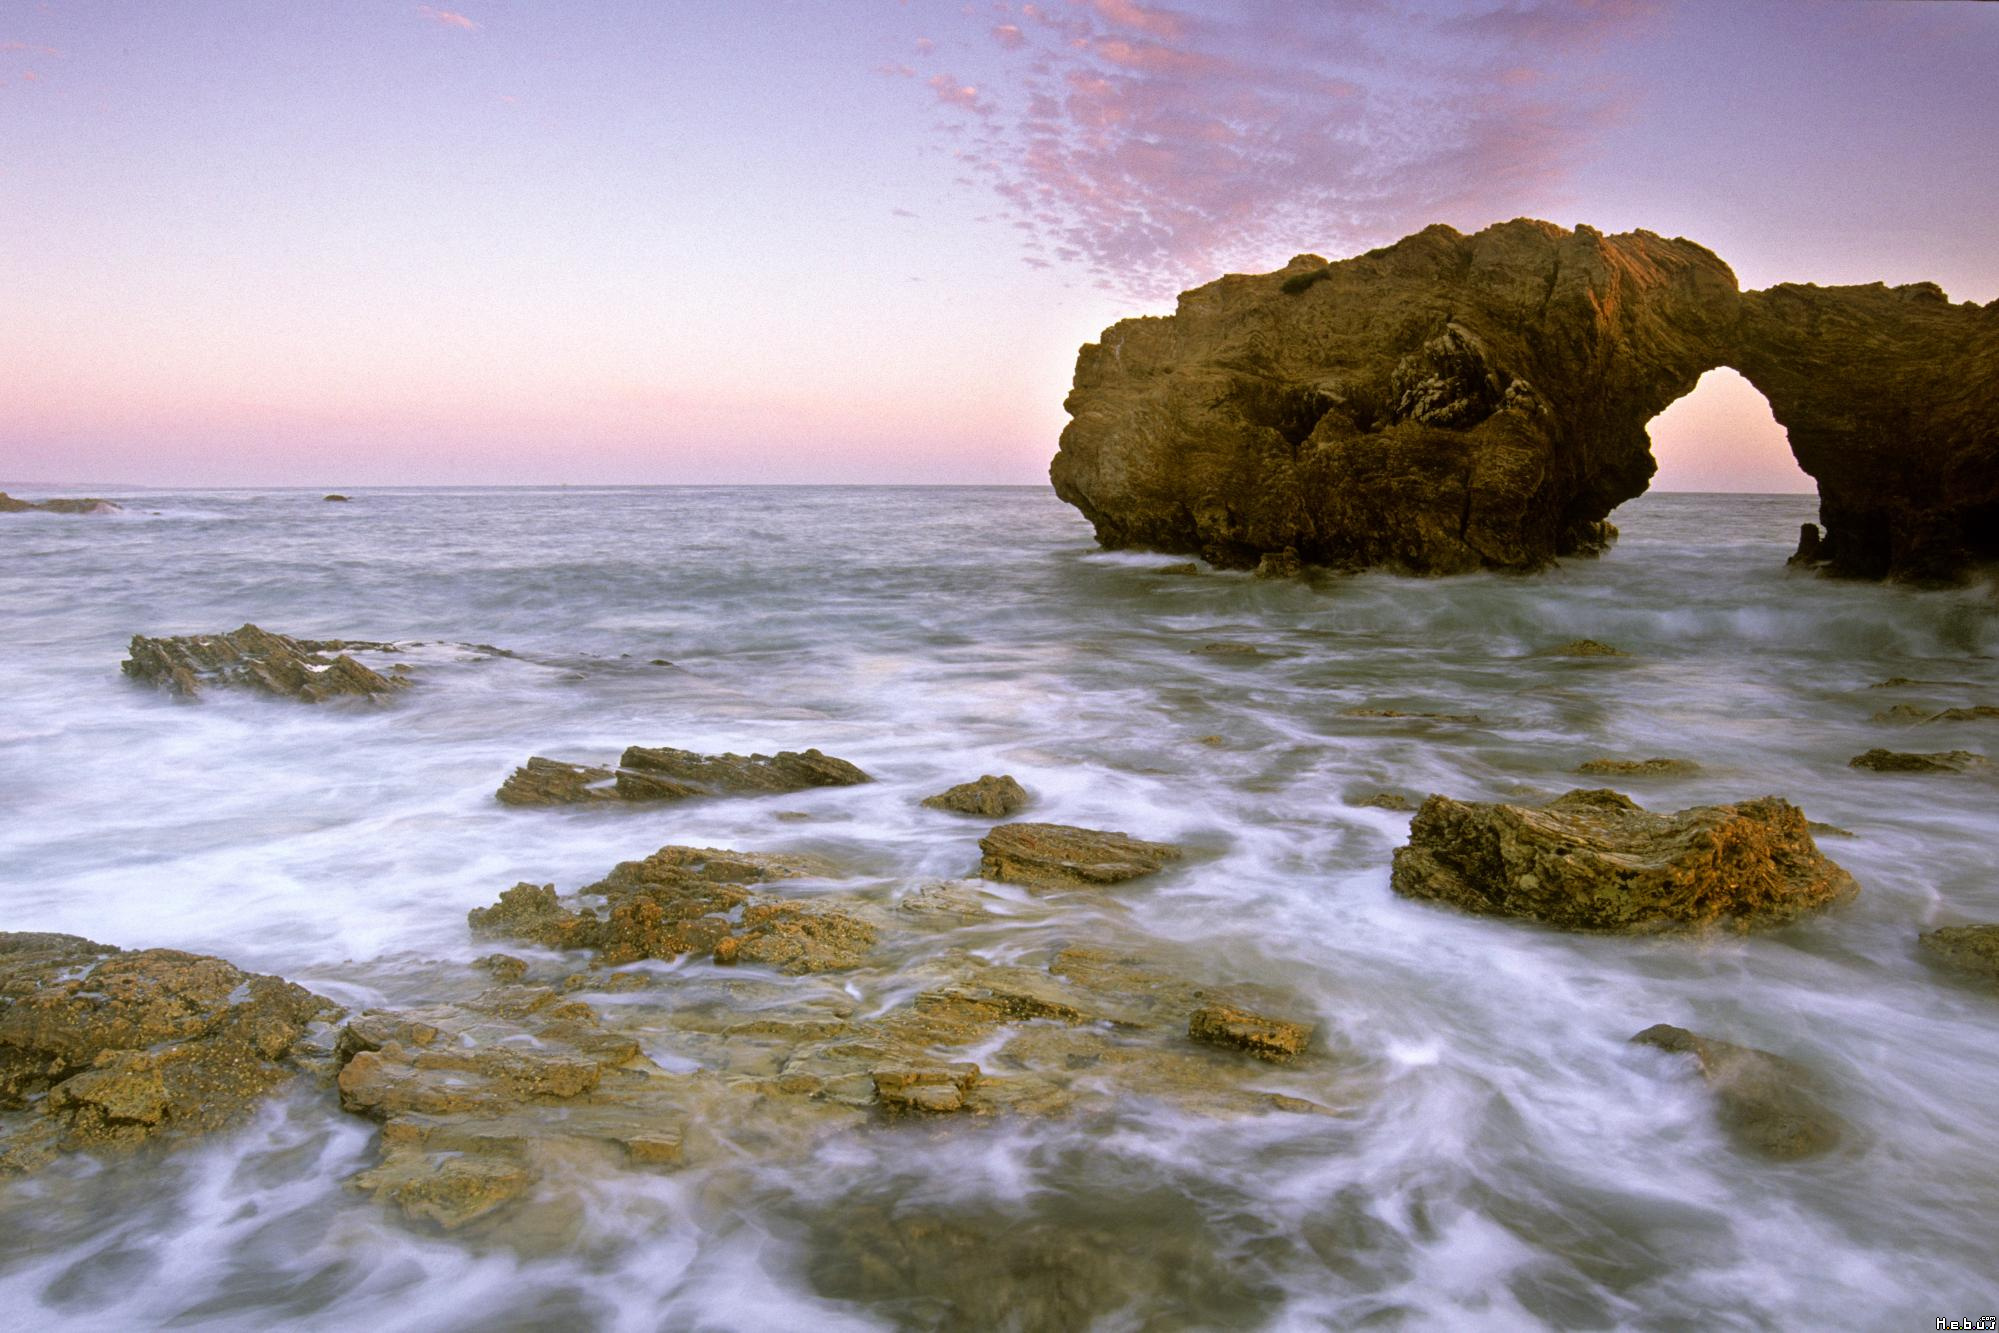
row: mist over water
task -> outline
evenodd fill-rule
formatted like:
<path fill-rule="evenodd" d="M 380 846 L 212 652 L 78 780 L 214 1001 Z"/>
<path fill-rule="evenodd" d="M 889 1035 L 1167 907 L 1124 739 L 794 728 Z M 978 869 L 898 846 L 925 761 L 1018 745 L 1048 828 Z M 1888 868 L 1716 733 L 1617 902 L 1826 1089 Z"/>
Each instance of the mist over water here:
<path fill-rule="evenodd" d="M 1185 844 L 1185 864 L 1104 893 L 1031 900 L 958 942 L 995 960 L 1061 939 L 1133 950 L 1288 994 L 1334 1058 L 1269 1074 L 1260 1084 L 1337 1112 L 1216 1121 L 1135 1098 L 1112 1114 L 853 1131 L 806 1155 L 577 1179 L 574 1223 L 558 1236 L 424 1233 L 343 1182 L 373 1159 L 375 1128 L 305 1079 L 246 1127 L 135 1165 L 73 1157 L 0 1191 L 0 1308 L 68 1326 L 769 1328 L 982 1327 L 1083 1307 L 1104 1328 L 1396 1325 L 1449 1317 L 1480 1327 L 1910 1326 L 1990 1313 L 1999 1181 L 1999 998 L 1930 970 L 1914 952 L 1918 930 L 1999 917 L 1999 788 L 1988 775 L 1899 776 L 1847 768 L 1867 748 L 1992 751 L 1999 723 L 1873 723 L 1888 705 L 1999 703 L 1999 606 L 1989 588 L 1928 592 L 1831 582 L 1783 567 L 1814 497 L 1653 495 L 1622 509 L 1614 551 L 1531 577 L 1162 577 L 1170 557 L 1098 551 L 1078 515 L 1041 489 L 367 490 L 342 506 L 299 492 L 127 495 L 123 515 L 0 519 L 0 927 L 199 951 L 291 979 L 351 1007 L 422 1003 L 493 946 L 468 934 L 464 914 L 520 879 L 571 890 L 667 843 L 827 854 L 891 902 L 925 880 L 972 874 L 985 823 L 920 808 L 917 799 L 985 772 L 1014 774 L 1037 798 L 1025 816 Z M 1531 800 L 1605 782 L 1572 774 L 1588 758 L 1694 758 L 1699 777 L 1612 782 L 1654 810 L 1776 793 L 1850 834 L 1820 844 L 1861 883 L 1855 901 L 1794 927 L 1745 939 L 1595 938 L 1458 914 L 1391 895 L 1387 871 L 1409 816 L 1348 803 L 1375 791 Z M 128 637 L 228 630 L 249 621 L 292 636 L 408 640 L 415 687 L 386 708 L 306 707 L 219 691 L 182 706 L 119 677 Z M 640 809 L 509 810 L 492 792 L 531 753 L 601 763 L 631 743 L 747 753 L 819 746 L 879 779 L 861 787 Z M 1736 1152 L 1684 1062 L 1626 1039 L 1661 1021 L 1791 1057 L 1820 1073 L 1850 1134 L 1828 1157 L 1775 1165 Z M 946 1265 L 890 1291 L 870 1276 L 883 1219 L 928 1216 L 1005 1273 Z M 846 980 L 866 1008 L 908 992 L 892 958 Z M 1631 655 L 1576 660 L 1544 650 L 1586 636 Z M 692 989 L 716 969 L 698 958 L 654 968 Z M 1475 722 L 1343 715 L 1358 708 L 1477 717 Z M 1056 1288 L 1093 1293 L 1081 1307 L 1035 1305 Z"/>

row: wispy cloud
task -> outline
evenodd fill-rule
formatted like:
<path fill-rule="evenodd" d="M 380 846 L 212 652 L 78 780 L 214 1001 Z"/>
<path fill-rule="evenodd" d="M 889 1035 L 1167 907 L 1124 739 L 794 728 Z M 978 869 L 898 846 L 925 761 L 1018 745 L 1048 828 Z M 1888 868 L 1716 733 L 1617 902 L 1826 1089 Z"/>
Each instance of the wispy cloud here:
<path fill-rule="evenodd" d="M 423 17 L 439 24 L 459 28 L 466 31 L 476 31 L 480 28 L 479 24 L 461 13 L 439 9 L 426 5 L 420 5 L 417 10 Z"/>
<path fill-rule="evenodd" d="M 950 155 L 959 167 L 1003 200 L 1022 235 L 1116 289 L 1146 297 L 1165 295 L 1232 265 L 1275 262 L 1299 247 L 1357 248 L 1393 237 L 1454 211 L 1503 216 L 1544 198 L 1621 107 L 1590 66 L 1593 52 L 1630 36 L 1652 11 L 1652 0 L 1464 0 L 1448 9 L 1416 0 L 1356 0 L 1336 6 L 1281 0 L 1044 0 L 967 9 L 951 50 L 985 51 L 976 79 L 937 69 L 925 82 L 952 115 L 938 130 L 963 145 Z"/>
<path fill-rule="evenodd" d="M 61 53 L 58 49 L 48 46 L 24 42 L 17 40 L 0 41 L 0 52 L 13 53 L 22 53 L 52 57 L 60 57 Z"/>

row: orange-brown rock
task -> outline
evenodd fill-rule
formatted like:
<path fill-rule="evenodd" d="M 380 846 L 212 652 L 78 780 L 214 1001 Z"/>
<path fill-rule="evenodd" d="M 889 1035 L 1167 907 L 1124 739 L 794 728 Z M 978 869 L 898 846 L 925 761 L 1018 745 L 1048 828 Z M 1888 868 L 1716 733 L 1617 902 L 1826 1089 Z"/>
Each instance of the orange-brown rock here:
<path fill-rule="evenodd" d="M 1029 799 L 1027 791 L 1010 775 L 983 775 L 974 781 L 957 784 L 920 802 L 925 807 L 992 818 L 1005 817 L 1025 806 Z"/>
<path fill-rule="evenodd" d="M 1099 886 L 1118 883 L 1152 873 L 1184 855 L 1176 846 L 1137 839 L 1125 834 L 1052 824 L 1024 822 L 996 826 L 979 842 L 983 856 L 979 873 L 986 879 L 1050 888 Z"/>
<path fill-rule="evenodd" d="M 1715 366 L 1733 366 L 1764 392 L 1802 467 L 1819 481 L 1825 534 L 1813 557 L 1838 574 L 1932 578 L 1999 555 L 1999 304 L 1952 304 L 1932 285 L 1822 288 L 1788 285 L 1745 295 L 1722 260 L 1691 241 L 1517 219 L 1468 236 L 1441 225 L 1336 264 L 1303 254 L 1277 273 L 1230 276 L 1183 294 L 1172 317 L 1123 320 L 1080 351 L 1052 479 L 1059 496 L 1084 512 L 1104 545 L 1198 554 L 1218 565 L 1256 569 L 1269 561 L 1449 573 L 1484 568 L 1535 569 L 1562 555 L 1595 553 L 1616 537 L 1607 514 L 1644 490 L 1655 469 L 1646 424 Z"/>
<path fill-rule="evenodd" d="M 313 1025 L 337 1012 L 328 1001 L 276 977 L 248 974 L 221 959 L 162 949 L 127 952 L 69 935 L 0 933 L 0 1170 L 33 1170 L 63 1150 L 132 1147 L 157 1135 L 207 1132 L 238 1118 L 255 1100 L 299 1072 L 292 1055 Z"/>
<path fill-rule="evenodd" d="M 1719 924 L 1745 929 L 1782 925 L 1854 893 L 1852 876 L 1819 852 L 1799 809 L 1775 797 L 1656 814 L 1609 790 L 1578 790 L 1539 806 L 1459 802 L 1443 796 L 1430 796 L 1412 821 L 1410 843 L 1395 852 L 1390 884 L 1402 896 L 1438 901 L 1473 913 L 1530 918 L 1567 929 L 1627 933 L 1698 929 Z"/>

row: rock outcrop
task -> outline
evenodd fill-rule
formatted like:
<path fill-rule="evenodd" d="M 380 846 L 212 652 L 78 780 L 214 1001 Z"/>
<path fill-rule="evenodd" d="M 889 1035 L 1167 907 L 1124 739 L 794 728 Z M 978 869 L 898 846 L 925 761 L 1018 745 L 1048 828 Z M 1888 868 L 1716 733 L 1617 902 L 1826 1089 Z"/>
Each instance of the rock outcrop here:
<path fill-rule="evenodd" d="M 1875 748 L 1849 759 L 1849 767 L 1877 772 L 1896 773 L 1919 773 L 1962 772 L 1986 766 L 1988 761 L 1983 755 L 1963 750 L 1919 753 L 1890 751 L 1883 748 Z"/>
<path fill-rule="evenodd" d="M 1825 536 L 1809 557 L 1841 575 L 1937 578 L 1999 553 L 1999 304 L 1951 304 L 1934 285 L 1822 288 L 1788 285 L 1745 295 L 1722 260 L 1690 241 L 1517 219 L 1468 236 L 1441 225 L 1337 264 L 1304 254 L 1273 274 L 1228 276 L 1182 295 L 1174 316 L 1121 321 L 1080 352 L 1052 483 L 1095 526 L 1101 544 L 1199 555 L 1220 566 L 1257 569 L 1268 559 L 1349 568 L 1380 566 L 1429 573 L 1538 568 L 1563 555 L 1597 553 L 1615 538 L 1607 514 L 1644 490 L 1655 469 L 1646 424 L 1715 366 L 1734 366 L 1764 392 L 1805 470 L 1819 480 Z"/>
<path fill-rule="evenodd" d="M 299 1072 L 294 1056 L 314 1025 L 337 1014 L 330 1002 L 280 978 L 246 973 L 221 959 L 162 949 L 127 952 L 70 935 L 0 933 L 0 1172 L 33 1170 L 66 1150 L 130 1148 L 156 1136 L 202 1133 L 228 1124 L 260 1097 Z"/>
<path fill-rule="evenodd" d="M 398 670 L 382 675 L 351 657 L 350 650 L 390 650 L 391 644 L 340 640 L 321 641 L 296 639 L 246 624 L 226 634 L 152 638 L 134 635 L 121 671 L 134 680 L 158 686 L 178 698 L 194 699 L 208 686 L 238 687 L 304 702 L 322 702 L 339 696 L 378 700 L 408 686 L 409 682 Z"/>
<path fill-rule="evenodd" d="M 1010 775 L 983 775 L 974 781 L 955 785 L 942 792 L 924 799 L 921 803 L 925 807 L 992 818 L 1004 818 L 1028 804 L 1029 796 L 1025 789 Z"/>
<path fill-rule="evenodd" d="M 1979 977 L 1988 982 L 1999 983 L 1999 924 L 1986 923 L 1941 927 L 1921 934 L 1918 938 L 1919 947 L 1932 959 L 1952 969 Z"/>
<path fill-rule="evenodd" d="M 1775 797 L 1656 815 L 1613 790 L 1577 790 L 1538 807 L 1460 802 L 1439 795 L 1428 798 L 1412 823 L 1409 844 L 1394 853 L 1391 885 L 1402 896 L 1443 902 L 1472 913 L 1524 917 L 1571 930 L 1630 933 L 1685 930 L 1724 925 L 1745 929 L 1779 926 L 1854 893 L 1853 878 L 1818 851 L 1799 809 Z"/>
<path fill-rule="evenodd" d="M 581 897 L 603 900 L 602 912 L 585 903 L 563 907 L 552 885 L 516 884 L 489 907 L 471 910 L 468 921 L 475 933 L 567 949 L 589 949 L 609 966 L 644 959 L 671 959 L 695 952 L 711 953 L 717 962 L 762 964 L 792 973 L 831 971 L 857 966 L 875 941 L 875 927 L 852 913 L 828 905 L 756 894 L 747 886 L 789 879 L 838 876 L 839 869 L 817 858 L 667 846 L 643 860 L 619 863 L 603 880 L 579 890 Z"/>
<path fill-rule="evenodd" d="M 1633 1036 L 1631 1042 L 1695 1056 L 1700 1072 L 1714 1096 L 1717 1120 L 1737 1145 L 1759 1155 L 1786 1161 L 1815 1155 L 1834 1149 L 1844 1136 L 1841 1121 L 1819 1100 L 1816 1078 L 1802 1066 L 1773 1054 L 1706 1037 L 1675 1026 L 1660 1023 Z"/>
<path fill-rule="evenodd" d="M 715 796 L 760 796 L 790 793 L 820 787 L 855 785 L 873 780 L 857 766 L 814 749 L 770 755 L 703 755 L 675 748 L 631 746 L 624 751 L 615 769 L 571 763 L 535 756 L 509 776 L 495 795 L 500 802 L 516 805 L 574 804 L 599 801 L 656 802 Z"/>
<path fill-rule="evenodd" d="M 0 513 L 12 513 L 36 511 L 66 514 L 91 514 L 119 512 L 123 507 L 115 502 L 100 498 L 54 498 L 38 502 L 23 500 L 0 491 Z"/>
<path fill-rule="evenodd" d="M 1174 846 L 1133 838 L 1125 834 L 1051 824 L 1022 822 L 997 826 L 979 843 L 983 854 L 980 871 L 983 878 L 1041 888 L 1094 887 L 1118 883 L 1151 874 L 1184 855 Z"/>

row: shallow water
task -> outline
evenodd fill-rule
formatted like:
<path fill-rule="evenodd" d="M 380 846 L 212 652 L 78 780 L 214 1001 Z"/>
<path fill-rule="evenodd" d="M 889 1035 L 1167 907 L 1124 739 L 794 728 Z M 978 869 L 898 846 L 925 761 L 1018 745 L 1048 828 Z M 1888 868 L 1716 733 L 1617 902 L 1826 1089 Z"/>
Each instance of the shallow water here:
<path fill-rule="evenodd" d="M 1919 929 L 1999 917 L 1994 780 L 1861 773 L 1844 762 L 1866 748 L 1991 750 L 1999 723 L 1892 725 L 1868 720 L 1891 703 L 1999 703 L 1999 604 L 1986 589 L 1926 592 L 1829 582 L 1783 568 L 1811 497 L 1653 496 L 1624 508 L 1614 552 L 1533 577 L 1255 579 L 1158 575 L 1166 557 L 1098 552 L 1075 513 L 1039 489 L 369 490 L 342 506 L 299 492 L 128 495 L 125 515 L 0 519 L 0 926 L 215 953 L 357 1006 L 421 1002 L 488 949 L 464 917 L 519 879 L 572 889 L 666 842 L 831 855 L 890 903 L 926 880 L 970 874 L 985 824 L 919 808 L 917 798 L 983 772 L 1011 772 L 1037 796 L 1030 817 L 1180 842 L 1197 851 L 1184 865 L 1105 895 L 1062 895 L 960 941 L 994 959 L 1063 938 L 1193 959 L 1209 976 L 1282 989 L 1334 1055 L 1262 1082 L 1339 1112 L 1216 1121 L 1138 1099 L 1108 1115 L 848 1132 L 807 1152 L 576 1179 L 572 1223 L 558 1235 L 431 1234 L 342 1183 L 373 1159 L 374 1128 L 304 1081 L 244 1129 L 139 1165 L 72 1160 L 0 1189 L 0 1307 L 78 1326 L 679 1327 L 1073 1326 L 1394 1326 L 1452 1316 L 1486 1327 L 1896 1326 L 1990 1313 L 1999 1191 L 1999 998 L 1935 974 L 1914 953 Z M 1854 835 L 1822 843 L 1864 886 L 1855 902 L 1777 934 L 1698 941 L 1599 939 L 1456 915 L 1392 896 L 1387 867 L 1409 817 L 1347 802 L 1377 789 L 1511 800 L 1601 783 L 1570 774 L 1585 758 L 1696 758 L 1701 776 L 1617 784 L 1655 809 L 1774 793 Z M 119 678 L 129 635 L 221 631 L 249 621 L 293 635 L 431 641 L 408 656 L 420 685 L 387 709 L 311 708 L 219 693 L 179 706 Z M 873 786 L 639 810 L 508 810 L 491 792 L 530 753 L 601 761 L 631 742 L 742 752 L 818 746 L 875 774 Z M 1732 1150 L 1682 1064 L 1625 1039 L 1662 1021 L 1791 1056 L 1822 1074 L 1851 1133 L 1829 1157 L 1772 1165 Z M 937 1262 L 883 1265 L 917 1218 Z M 870 1007 L 908 990 L 888 967 L 851 982 Z M 1566 659 L 1541 650 L 1587 636 L 1631 657 Z M 1478 716 L 1477 723 L 1342 716 L 1355 707 Z M 713 965 L 687 961 L 665 983 L 698 989 Z M 1869 690 L 1894 675 L 1941 684 Z"/>

